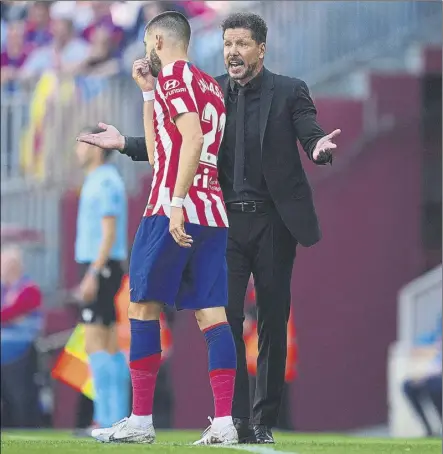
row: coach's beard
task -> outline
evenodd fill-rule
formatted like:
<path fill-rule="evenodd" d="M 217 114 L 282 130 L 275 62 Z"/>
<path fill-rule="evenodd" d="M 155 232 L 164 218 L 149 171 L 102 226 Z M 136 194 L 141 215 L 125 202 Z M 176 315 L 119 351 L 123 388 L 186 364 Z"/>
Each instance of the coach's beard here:
<path fill-rule="evenodd" d="M 150 53 L 149 62 L 150 67 L 152 76 L 156 79 L 160 73 L 162 68 L 162 64 L 160 59 L 157 53 L 156 53 L 155 49 L 152 49 Z"/>
<path fill-rule="evenodd" d="M 253 78 L 257 73 L 257 68 L 258 64 L 257 63 L 251 64 L 245 67 L 245 65 L 243 61 L 241 61 L 241 65 L 237 66 L 238 69 L 243 69 L 244 67 L 244 71 L 239 71 L 237 75 L 235 69 L 234 71 L 232 65 L 231 67 L 231 62 L 228 64 L 227 69 L 228 73 L 233 80 L 240 82 L 243 80 L 249 80 Z"/>

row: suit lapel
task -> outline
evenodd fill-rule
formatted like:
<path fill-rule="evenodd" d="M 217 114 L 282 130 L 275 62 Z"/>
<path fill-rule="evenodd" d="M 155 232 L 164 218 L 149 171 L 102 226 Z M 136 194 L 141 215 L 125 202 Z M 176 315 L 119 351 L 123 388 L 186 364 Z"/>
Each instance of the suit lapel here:
<path fill-rule="evenodd" d="M 260 139 L 261 149 L 263 149 L 263 142 L 272 101 L 274 86 L 273 74 L 265 68 L 263 75 L 263 82 L 260 100 Z"/>
<path fill-rule="evenodd" d="M 223 80 L 220 84 L 222 89 L 223 89 L 224 96 L 225 106 L 227 106 L 229 93 L 229 87 L 230 79 L 228 75 L 225 76 Z"/>

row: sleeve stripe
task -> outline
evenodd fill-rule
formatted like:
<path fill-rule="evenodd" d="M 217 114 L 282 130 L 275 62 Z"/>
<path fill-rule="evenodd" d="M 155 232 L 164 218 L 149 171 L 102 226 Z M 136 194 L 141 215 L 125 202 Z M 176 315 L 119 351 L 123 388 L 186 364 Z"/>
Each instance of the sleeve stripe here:
<path fill-rule="evenodd" d="M 194 104 L 196 110 L 198 113 L 198 107 L 195 96 L 192 86 L 192 82 L 193 76 L 192 72 L 189 68 L 188 64 L 184 64 L 183 75 L 183 79 L 187 87 L 190 96 Z"/>
<path fill-rule="evenodd" d="M 189 111 L 185 103 L 182 98 L 174 98 L 176 99 L 171 99 L 171 102 L 174 106 L 177 112 L 177 114 L 181 114 L 186 113 Z"/>

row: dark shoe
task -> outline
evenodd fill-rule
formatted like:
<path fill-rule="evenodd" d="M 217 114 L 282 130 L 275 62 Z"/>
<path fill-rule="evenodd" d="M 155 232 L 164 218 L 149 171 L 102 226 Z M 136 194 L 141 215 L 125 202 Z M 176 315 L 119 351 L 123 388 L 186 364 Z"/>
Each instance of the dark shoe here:
<path fill-rule="evenodd" d="M 272 433 L 271 429 L 264 425 L 254 425 L 253 428 L 257 444 L 274 444 L 275 442 Z"/>
<path fill-rule="evenodd" d="M 249 425 L 249 419 L 233 418 L 234 425 L 236 429 L 238 434 L 239 444 L 246 444 L 255 443 L 255 437 L 254 432 Z"/>

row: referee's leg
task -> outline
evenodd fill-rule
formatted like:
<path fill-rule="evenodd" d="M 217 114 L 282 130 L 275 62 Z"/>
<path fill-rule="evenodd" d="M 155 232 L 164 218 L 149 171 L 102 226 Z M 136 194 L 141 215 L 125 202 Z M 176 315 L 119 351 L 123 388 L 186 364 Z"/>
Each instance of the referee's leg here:
<path fill-rule="evenodd" d="M 82 316 L 85 326 L 85 342 L 95 385 L 96 394 L 94 402 L 94 420 L 100 427 L 106 427 L 128 415 L 129 407 L 129 373 L 124 354 L 119 351 L 116 325 L 116 315 L 114 298 L 120 288 L 123 272 L 120 262 L 110 261 L 100 277 L 98 294 L 95 302 L 83 309 Z"/>

